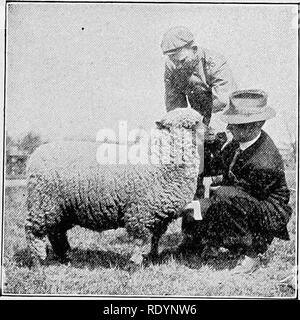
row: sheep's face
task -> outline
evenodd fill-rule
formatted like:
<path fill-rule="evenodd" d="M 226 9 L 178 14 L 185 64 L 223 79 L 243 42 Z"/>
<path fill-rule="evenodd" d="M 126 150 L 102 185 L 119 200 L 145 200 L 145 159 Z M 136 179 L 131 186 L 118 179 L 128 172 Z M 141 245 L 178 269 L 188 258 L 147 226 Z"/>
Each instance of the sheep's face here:
<path fill-rule="evenodd" d="M 169 154 L 172 163 L 183 164 L 196 164 L 199 159 L 200 154 L 199 151 L 199 146 L 203 145 L 203 132 L 202 117 L 199 113 L 192 109 L 185 108 L 183 109 L 176 109 L 166 114 L 166 116 L 160 121 L 156 122 L 157 126 L 161 131 L 163 139 L 163 146 L 162 154 Z"/>

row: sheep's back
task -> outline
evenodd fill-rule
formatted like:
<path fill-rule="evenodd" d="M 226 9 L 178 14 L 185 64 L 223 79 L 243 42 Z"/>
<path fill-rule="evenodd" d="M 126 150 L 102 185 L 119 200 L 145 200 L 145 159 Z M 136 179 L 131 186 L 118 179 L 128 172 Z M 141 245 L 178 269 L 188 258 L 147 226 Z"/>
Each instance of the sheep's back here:
<path fill-rule="evenodd" d="M 105 220 L 117 223 L 120 207 L 125 203 L 126 199 L 122 198 L 121 185 L 124 180 L 124 169 L 119 168 L 118 173 L 116 167 L 105 166 L 98 164 L 96 157 L 97 147 L 96 143 L 86 142 L 63 142 L 61 143 L 52 143 L 41 146 L 30 158 L 27 169 L 29 198 L 38 192 L 44 199 L 48 198 L 56 208 L 64 211 L 64 214 L 71 212 L 75 216 L 77 223 L 95 229 L 101 227 Z"/>
<path fill-rule="evenodd" d="M 33 154 L 29 160 L 27 169 L 28 181 L 28 189 L 32 192 L 40 191 L 43 197 L 47 196 L 51 198 L 55 204 L 67 211 L 71 209 L 75 213 L 77 218 L 82 225 L 87 224 L 86 218 L 89 212 L 92 217 L 90 220 L 98 220 L 100 224 L 106 221 L 117 225 L 121 215 L 126 211 L 126 205 L 133 200 L 143 196 L 146 190 L 158 181 L 160 175 L 156 167 L 148 165 L 124 165 L 116 164 L 104 165 L 97 162 L 96 155 L 98 144 L 90 142 L 64 142 L 62 143 L 54 143 L 43 145 Z"/>
<path fill-rule="evenodd" d="M 154 222 L 152 214 L 156 215 L 159 220 L 166 219 L 168 215 L 175 217 L 177 211 L 192 199 L 196 183 L 196 176 L 188 179 L 185 174 L 185 169 L 165 165 L 161 166 L 151 165 L 112 164 L 108 165 L 99 164 L 96 157 L 98 144 L 90 142 L 65 142 L 61 143 L 54 143 L 41 146 L 32 156 L 29 160 L 27 171 L 28 175 L 28 189 L 33 192 L 37 191 L 44 196 L 48 196 L 57 205 L 66 212 L 74 212 L 78 224 L 98 230 L 120 226 L 120 220 L 133 209 L 132 205 L 140 203 L 139 208 L 144 208 L 143 215 L 147 215 L 150 221 Z"/>

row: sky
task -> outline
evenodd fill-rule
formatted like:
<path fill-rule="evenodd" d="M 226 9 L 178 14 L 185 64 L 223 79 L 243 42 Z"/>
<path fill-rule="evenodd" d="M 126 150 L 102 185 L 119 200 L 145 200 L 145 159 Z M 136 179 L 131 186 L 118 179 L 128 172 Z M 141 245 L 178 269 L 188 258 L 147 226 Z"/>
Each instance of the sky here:
<path fill-rule="evenodd" d="M 296 6 L 274 5 L 206 5 L 178 4 L 172 5 L 144 4 L 17 3 L 8 5 L 7 28 L 6 99 L 6 127 L 8 134 L 18 137 L 31 130 L 42 135 L 43 139 L 50 141 L 70 137 L 77 139 L 88 138 L 95 139 L 98 130 L 106 127 L 117 130 L 119 121 L 128 121 L 129 130 L 141 127 L 147 129 L 154 126 L 154 122 L 165 112 L 163 75 L 164 71 L 164 59 L 160 47 L 163 33 L 171 27 L 181 25 L 188 27 L 195 35 L 200 46 L 219 52 L 227 58 L 239 89 L 256 88 L 265 90 L 268 94 L 268 103 L 277 111 L 277 117 L 267 122 L 265 128 L 278 145 L 290 140 L 288 132 L 295 136 L 297 123 L 297 58 L 297 33 L 298 23 Z"/>

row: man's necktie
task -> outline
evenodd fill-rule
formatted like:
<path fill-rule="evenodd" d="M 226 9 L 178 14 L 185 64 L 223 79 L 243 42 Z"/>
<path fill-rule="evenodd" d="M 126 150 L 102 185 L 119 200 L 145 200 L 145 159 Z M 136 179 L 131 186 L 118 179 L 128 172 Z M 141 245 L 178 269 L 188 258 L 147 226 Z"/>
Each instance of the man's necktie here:
<path fill-rule="evenodd" d="M 229 169 L 228 176 L 231 178 L 236 182 L 237 180 L 236 176 L 233 174 L 232 169 L 235 164 L 237 160 L 237 159 L 241 153 L 242 151 L 239 147 L 235 152 L 234 156 L 229 166 Z"/>
<path fill-rule="evenodd" d="M 231 171 L 236 162 L 239 155 L 241 154 L 242 150 L 239 148 L 237 148 L 235 152 L 234 156 L 231 162 L 229 167 L 229 171 Z"/>

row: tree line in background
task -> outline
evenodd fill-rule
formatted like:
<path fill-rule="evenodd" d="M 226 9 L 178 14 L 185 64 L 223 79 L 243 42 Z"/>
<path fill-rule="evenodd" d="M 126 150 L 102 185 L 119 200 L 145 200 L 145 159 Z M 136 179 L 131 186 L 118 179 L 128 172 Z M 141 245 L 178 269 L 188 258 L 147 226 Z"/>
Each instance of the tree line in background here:
<path fill-rule="evenodd" d="M 31 131 L 30 131 L 21 138 L 17 139 L 13 139 L 10 135 L 6 134 L 6 174 L 7 178 L 11 178 L 23 176 L 25 175 L 26 166 L 26 162 L 28 158 L 33 152 L 37 147 L 46 142 L 47 141 L 43 141 L 40 135 Z M 284 162 L 287 169 L 294 170 L 296 165 L 297 151 L 297 143 L 295 138 L 293 134 L 288 130 L 290 141 L 285 144 L 285 148 L 281 150 L 282 152 Z M 66 138 L 63 140 L 75 140 L 72 138 Z M 138 143 L 139 140 L 137 136 L 135 143 Z M 91 140 L 89 139 L 81 139 L 84 140 Z"/>
<path fill-rule="evenodd" d="M 39 146 L 43 143 L 44 143 L 39 135 L 33 132 L 29 132 L 23 137 L 19 139 L 15 140 L 10 136 L 8 134 L 6 137 L 6 151 L 9 151 L 12 147 L 17 147 L 19 151 L 23 152 L 29 155 Z"/>
<path fill-rule="evenodd" d="M 28 158 L 33 152 L 37 147 L 44 143 L 41 137 L 37 134 L 33 132 L 29 132 L 21 138 L 17 139 L 13 139 L 10 135 L 6 134 L 6 177 L 11 178 L 20 177 L 25 175 L 26 166 L 26 162 Z"/>

